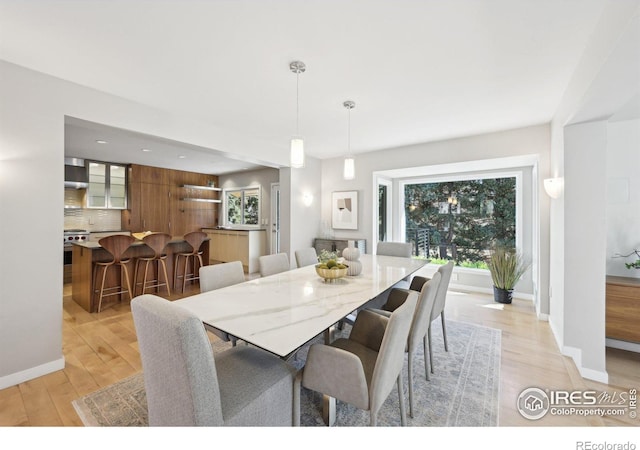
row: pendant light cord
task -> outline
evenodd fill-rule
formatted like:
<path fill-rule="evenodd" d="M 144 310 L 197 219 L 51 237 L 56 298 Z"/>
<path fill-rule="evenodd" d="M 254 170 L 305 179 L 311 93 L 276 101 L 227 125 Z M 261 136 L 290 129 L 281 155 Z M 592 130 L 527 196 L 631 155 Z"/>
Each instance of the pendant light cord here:
<path fill-rule="evenodd" d="M 351 108 L 348 108 L 348 156 L 351 156 L 350 143 L 350 116 Z"/>
<path fill-rule="evenodd" d="M 299 71 L 296 71 L 296 136 L 299 136 Z"/>

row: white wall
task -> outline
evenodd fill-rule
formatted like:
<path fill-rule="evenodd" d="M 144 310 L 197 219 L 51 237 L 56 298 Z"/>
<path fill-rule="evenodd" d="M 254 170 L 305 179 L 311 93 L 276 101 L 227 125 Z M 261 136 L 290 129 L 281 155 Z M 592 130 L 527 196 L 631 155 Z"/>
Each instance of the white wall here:
<path fill-rule="evenodd" d="M 640 87 L 640 0 L 617 1 L 608 1 L 600 21 L 593 34 L 569 83 L 551 123 L 552 142 L 550 168 L 553 176 L 565 177 L 565 194 L 551 203 L 550 215 L 550 324 L 562 353 L 573 357 L 583 377 L 606 382 L 608 377 L 603 365 L 605 351 L 604 328 L 604 288 L 606 252 L 606 229 L 602 228 L 600 220 L 586 211 L 578 210 L 576 204 L 586 205 L 585 196 L 591 193 L 606 208 L 606 171 L 607 131 L 606 120 L 636 96 Z M 582 280 L 589 280 L 586 285 L 594 287 L 595 291 L 588 293 L 586 299 L 577 298 L 585 291 L 574 283 L 584 284 Z M 597 167 L 583 158 L 594 158 L 601 165 Z M 602 190 L 595 193 L 590 181 L 599 186 Z M 577 259 L 578 255 L 587 258 L 593 265 Z M 584 250 L 593 246 L 594 252 L 586 255 Z M 586 154 L 581 153 L 580 145 L 584 145 Z M 592 202 L 587 208 L 594 210 Z M 603 218 L 605 211 L 599 211 Z"/>
<path fill-rule="evenodd" d="M 314 238 L 319 237 L 321 226 L 320 213 L 322 162 L 308 155 L 305 159 L 305 167 L 296 169 L 288 168 L 280 169 L 281 207 L 281 251 L 289 255 L 290 264 L 292 268 L 296 268 L 295 255 L 296 250 L 313 246 Z M 312 196 L 310 205 L 305 204 L 305 196 Z"/>
<path fill-rule="evenodd" d="M 31 72 L 21 71 L 0 62 L 0 187 L 0 255 L 0 389 L 43 374 L 63 368 L 62 343 L 62 250 L 64 191 L 63 187 L 64 145 L 64 115 L 54 98 L 66 95 L 59 90 L 55 80 L 41 77 Z M 41 101 L 52 97 L 55 101 Z M 32 239 L 19 239 L 28 236 Z"/>
<path fill-rule="evenodd" d="M 628 258 L 613 257 L 617 254 L 626 255 L 636 249 L 640 250 L 640 119 L 617 122 L 610 122 L 607 126 L 608 142 L 606 167 L 607 173 L 607 204 L 606 208 L 607 230 L 606 273 L 610 275 L 640 278 L 640 269 L 627 269 L 624 264 L 635 261 L 640 258 L 634 254 Z"/>
<path fill-rule="evenodd" d="M 605 348 L 605 296 L 606 222 L 603 209 L 606 204 L 606 179 L 604 175 L 606 164 L 607 126 L 605 121 L 599 121 L 565 127 L 565 187 L 564 192 L 565 204 L 564 253 L 565 257 L 564 276 L 564 350 L 578 361 L 583 375 L 595 379 L 606 379 Z"/>
<path fill-rule="evenodd" d="M 292 217 L 290 234 L 291 238 L 290 242 L 292 254 L 292 267 L 295 267 L 295 259 L 294 254 L 295 250 L 306 248 L 313 246 L 314 239 L 320 235 L 321 215 L 321 204 L 322 192 L 321 187 L 322 169 L 322 165 L 321 161 L 314 158 L 306 157 L 305 169 L 291 169 L 292 173 L 291 204 L 291 215 Z M 311 204 L 305 205 L 305 194 L 311 195 Z"/>
<path fill-rule="evenodd" d="M 538 162 L 538 186 L 542 186 L 541 179 L 548 177 L 548 158 L 550 146 L 549 126 L 545 125 L 536 126 L 469 137 L 423 144 L 356 155 L 356 176 L 354 180 L 346 181 L 342 178 L 342 157 L 323 161 L 322 172 L 322 220 L 331 222 L 331 191 L 355 190 L 359 192 L 359 229 L 355 231 L 347 230 L 335 230 L 336 237 L 356 238 L 361 237 L 366 239 L 367 253 L 371 253 L 375 244 L 373 231 L 374 217 L 373 210 L 376 199 L 374 187 L 374 172 L 425 166 L 455 165 L 457 163 L 469 169 L 468 161 L 481 161 L 534 155 Z M 541 205 L 538 209 L 541 241 L 540 250 L 541 267 L 539 284 L 541 297 L 539 313 L 546 314 L 548 310 L 548 280 L 547 262 L 548 256 L 548 197 L 537 187 Z M 530 233 L 534 230 L 531 226 L 532 215 L 528 214 L 525 220 L 530 221 L 525 229 Z M 530 235 L 527 241 L 530 245 L 535 245 Z M 534 194 L 529 191 L 531 185 L 526 188 L 530 198 Z M 533 209 L 533 204 L 529 200 L 527 209 Z M 483 170 L 482 163 L 478 163 L 477 170 Z"/>
<path fill-rule="evenodd" d="M 0 61 L 0 197 L 1 218 L 0 225 L 0 284 L 0 389 L 63 368 L 62 341 L 62 246 L 64 198 L 64 115 L 209 148 L 230 149 L 241 156 L 259 153 L 259 147 L 243 149 L 213 126 L 182 116 L 178 116 Z M 15 237 L 33 236 L 37 241 L 28 242 Z"/>

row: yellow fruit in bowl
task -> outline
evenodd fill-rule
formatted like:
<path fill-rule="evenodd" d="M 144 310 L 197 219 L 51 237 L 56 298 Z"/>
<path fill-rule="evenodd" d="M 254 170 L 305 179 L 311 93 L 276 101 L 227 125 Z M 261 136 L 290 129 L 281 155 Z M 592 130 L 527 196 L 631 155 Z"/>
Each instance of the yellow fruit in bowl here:
<path fill-rule="evenodd" d="M 332 260 L 327 261 L 326 265 L 328 268 L 332 268 L 337 265 L 336 261 L 332 259 Z"/>

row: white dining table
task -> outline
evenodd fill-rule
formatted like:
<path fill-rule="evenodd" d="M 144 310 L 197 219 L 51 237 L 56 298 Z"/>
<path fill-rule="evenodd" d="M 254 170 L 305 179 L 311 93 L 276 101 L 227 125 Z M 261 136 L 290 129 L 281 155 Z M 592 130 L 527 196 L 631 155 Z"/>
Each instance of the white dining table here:
<path fill-rule="evenodd" d="M 429 261 L 418 259 L 387 256 L 361 255 L 362 271 L 358 276 L 349 276 L 328 282 L 318 276 L 313 265 L 287 271 L 173 301 L 199 317 L 206 327 L 222 331 L 284 359 L 290 358 L 301 347 L 321 333 L 325 333 L 325 341 L 331 341 L 331 331 L 335 324 L 411 275 L 423 267 Z M 323 419 L 330 427 L 336 420 L 336 399 L 323 394 Z"/>
<path fill-rule="evenodd" d="M 428 261 L 418 259 L 364 254 L 360 258 L 363 267 L 361 274 L 327 282 L 318 276 L 313 265 L 295 269 L 177 300 L 173 302 L 190 311 L 203 321 L 206 326 L 220 330 L 285 359 L 289 357 L 298 349 L 318 335 L 324 332 L 351 313 L 424 266 Z"/>

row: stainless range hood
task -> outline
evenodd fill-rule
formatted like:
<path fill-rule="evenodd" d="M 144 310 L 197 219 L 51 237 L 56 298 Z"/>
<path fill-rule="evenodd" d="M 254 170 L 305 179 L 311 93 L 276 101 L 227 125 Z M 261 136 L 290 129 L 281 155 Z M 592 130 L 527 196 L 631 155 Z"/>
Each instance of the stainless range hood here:
<path fill-rule="evenodd" d="M 87 170 L 84 159 L 76 158 L 65 158 L 65 175 L 64 186 L 70 188 L 80 189 L 88 187 L 88 179 Z"/>

